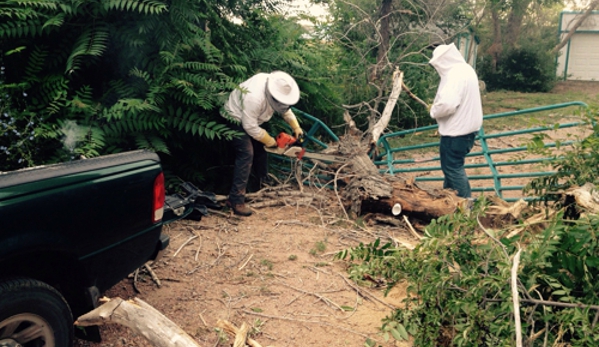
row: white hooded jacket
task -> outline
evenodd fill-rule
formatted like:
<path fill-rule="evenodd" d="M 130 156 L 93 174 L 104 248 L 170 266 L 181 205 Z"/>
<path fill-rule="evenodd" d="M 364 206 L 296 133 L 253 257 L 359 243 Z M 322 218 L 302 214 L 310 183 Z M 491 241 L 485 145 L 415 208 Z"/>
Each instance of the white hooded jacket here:
<path fill-rule="evenodd" d="M 267 81 L 270 75 L 269 73 L 259 73 L 240 84 L 240 88 L 234 90 L 230 95 L 228 101 L 223 105 L 228 116 L 239 121 L 247 134 L 258 141 L 261 141 L 268 133 L 260 125 L 269 121 L 272 117 L 275 111 L 267 101 L 266 90 Z M 293 126 L 297 124 L 297 120 L 293 112 L 290 109 L 282 115 L 285 121 Z"/>
<path fill-rule="evenodd" d="M 429 115 L 437 121 L 440 135 L 454 137 L 469 134 L 477 131 L 482 127 L 483 114 L 478 79 L 475 71 L 464 59 L 453 43 L 449 45 L 439 45 L 433 52 L 433 56 L 429 62 L 436 70 L 440 76 L 440 83 Z"/>

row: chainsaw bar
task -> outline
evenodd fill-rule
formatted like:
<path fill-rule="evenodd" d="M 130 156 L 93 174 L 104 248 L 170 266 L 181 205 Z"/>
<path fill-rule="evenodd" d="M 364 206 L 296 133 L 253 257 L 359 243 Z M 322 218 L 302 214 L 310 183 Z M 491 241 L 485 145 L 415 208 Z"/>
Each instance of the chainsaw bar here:
<path fill-rule="evenodd" d="M 346 157 L 329 154 L 318 153 L 305 151 L 303 154 L 303 158 L 319 160 L 328 162 L 332 162 L 343 163 L 348 162 Z M 303 151 L 303 147 L 293 146 L 285 149 L 265 147 L 266 151 L 272 153 L 282 155 L 293 158 L 298 158 L 298 155 Z"/>

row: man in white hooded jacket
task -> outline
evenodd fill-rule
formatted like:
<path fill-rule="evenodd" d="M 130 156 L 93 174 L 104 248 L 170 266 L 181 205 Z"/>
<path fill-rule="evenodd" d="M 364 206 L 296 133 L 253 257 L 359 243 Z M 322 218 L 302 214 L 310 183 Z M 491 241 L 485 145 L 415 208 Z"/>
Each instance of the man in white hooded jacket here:
<path fill-rule="evenodd" d="M 471 188 L 464 167 L 466 155 L 471 151 L 477 133 L 481 128 L 483 120 L 483 113 L 477 74 L 473 68 L 467 63 L 453 43 L 448 45 L 440 45 L 436 47 L 429 62 L 436 70 L 440 76 L 440 81 L 434 101 L 430 108 L 430 116 L 438 122 L 438 131 L 441 137 L 440 142 L 440 154 L 441 166 L 444 176 L 444 188 L 456 190 L 458 197 L 471 198 Z"/>
<path fill-rule="evenodd" d="M 295 115 L 289 107 L 298 103 L 300 96 L 300 90 L 295 80 L 287 73 L 280 71 L 275 71 L 271 73 L 258 73 L 240 84 L 239 88 L 232 92 L 224 106 L 223 116 L 231 122 L 231 128 L 243 132 L 242 136 L 231 141 L 235 152 L 235 165 L 232 185 L 228 197 L 227 204 L 237 215 L 249 216 L 252 212 L 245 202 L 246 191 L 252 168 L 261 182 L 267 178 L 267 153 L 263 147 L 276 147 L 276 140 L 260 125 L 269 121 L 275 112 L 281 115 L 284 120 L 289 124 L 297 138 L 304 135 Z"/>

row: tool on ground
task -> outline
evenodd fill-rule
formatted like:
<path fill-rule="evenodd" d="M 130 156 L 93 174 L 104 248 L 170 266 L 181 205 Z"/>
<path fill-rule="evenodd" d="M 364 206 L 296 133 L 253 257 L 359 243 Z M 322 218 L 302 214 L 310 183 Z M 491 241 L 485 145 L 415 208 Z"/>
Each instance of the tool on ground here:
<path fill-rule="evenodd" d="M 272 153 L 282 155 L 289 157 L 294 157 L 300 160 L 304 158 L 319 160 L 329 162 L 334 162 L 343 163 L 347 161 L 346 157 L 328 154 L 309 152 L 304 147 L 305 139 L 302 135 L 297 138 L 284 132 L 281 132 L 276 136 L 277 148 L 273 148 L 265 147 L 266 151 Z"/>

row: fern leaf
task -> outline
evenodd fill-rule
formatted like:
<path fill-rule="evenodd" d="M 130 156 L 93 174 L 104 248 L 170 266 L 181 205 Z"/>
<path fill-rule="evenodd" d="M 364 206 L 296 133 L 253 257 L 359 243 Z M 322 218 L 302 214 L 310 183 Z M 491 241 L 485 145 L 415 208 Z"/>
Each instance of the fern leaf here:
<path fill-rule="evenodd" d="M 87 29 L 82 32 L 76 42 L 71 54 L 67 59 L 66 66 L 66 72 L 71 73 L 75 70 L 77 70 L 82 61 L 83 56 L 101 56 L 107 47 L 109 34 L 107 28 L 95 27 L 95 30 Z"/>

